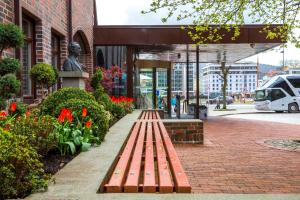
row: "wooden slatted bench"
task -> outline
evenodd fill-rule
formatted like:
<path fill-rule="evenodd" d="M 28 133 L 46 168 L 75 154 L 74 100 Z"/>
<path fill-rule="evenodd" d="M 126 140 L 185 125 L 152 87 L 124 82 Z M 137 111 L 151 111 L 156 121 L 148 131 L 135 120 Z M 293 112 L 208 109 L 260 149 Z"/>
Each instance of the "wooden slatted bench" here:
<path fill-rule="evenodd" d="M 191 187 L 167 131 L 163 124 L 157 111 L 144 111 L 136 122 L 126 143 L 124 148 L 119 157 L 106 184 L 104 186 L 104 192 L 115 193 L 126 192 L 134 193 L 138 192 L 153 193 L 157 192 L 164 193 L 178 192 L 179 193 L 191 193 Z"/>

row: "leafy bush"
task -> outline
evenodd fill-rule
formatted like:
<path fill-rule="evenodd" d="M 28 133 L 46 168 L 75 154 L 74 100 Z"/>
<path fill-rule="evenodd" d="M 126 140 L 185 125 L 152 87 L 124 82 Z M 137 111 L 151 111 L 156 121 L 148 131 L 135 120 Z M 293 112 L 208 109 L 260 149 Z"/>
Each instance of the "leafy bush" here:
<path fill-rule="evenodd" d="M 2 97 L 0 97 L 0 110 L 5 110 L 6 108 L 6 99 Z"/>
<path fill-rule="evenodd" d="M 83 90 L 76 88 L 63 88 L 51 94 L 44 100 L 42 104 L 41 109 L 42 114 L 46 114 L 54 116 L 53 115 L 53 113 L 56 109 L 59 104 L 68 101 L 69 99 L 88 100 L 95 100 L 94 96 L 91 94 Z M 55 116 L 57 116 L 59 112 L 57 112 Z"/>
<path fill-rule="evenodd" d="M 5 58 L 1 61 L 0 62 L 0 75 L 3 76 L 6 74 L 13 73 L 14 73 L 20 69 L 20 64 L 19 60 L 11 58 Z"/>
<path fill-rule="evenodd" d="M 55 149 L 57 145 L 57 140 L 54 130 L 55 132 L 55 124 L 57 124 L 57 120 L 54 118 L 50 116 L 35 117 L 30 113 L 26 113 L 27 116 L 23 116 L 18 118 L 18 119 L 12 121 L 9 130 L 13 133 L 19 135 L 26 136 L 29 140 L 30 144 L 37 150 L 40 155 L 45 156 L 51 150 Z"/>
<path fill-rule="evenodd" d="M 94 90 L 96 90 L 100 88 L 101 86 L 102 88 L 100 81 L 101 83 L 102 77 L 102 71 L 99 69 L 97 69 L 91 80 L 91 83 L 90 83 Z"/>
<path fill-rule="evenodd" d="M 7 99 L 12 97 L 13 95 L 19 91 L 20 87 L 20 81 L 15 78 L 17 77 L 13 74 L 9 74 L 2 76 L 0 79 L 0 96 L 1 96 Z"/>
<path fill-rule="evenodd" d="M 46 189 L 48 184 L 49 177 L 44 174 L 43 168 L 43 164 L 40 162 L 38 153 L 36 151 L 31 145 L 28 140 L 26 136 L 19 135 L 8 132 L 0 128 L 0 191 L 0 199 L 24 197 L 34 191 L 41 189 Z"/>
<path fill-rule="evenodd" d="M 104 89 L 100 87 L 101 88 L 99 88 L 96 90 L 95 91 L 93 94 L 97 102 L 104 106 L 108 111 L 112 103 L 111 99 L 108 94 L 104 91 Z"/>
<path fill-rule="evenodd" d="M 31 68 L 30 73 L 31 76 L 33 80 L 37 82 L 38 84 L 45 85 L 48 87 L 54 84 L 55 84 L 56 80 L 56 73 L 53 66 L 52 66 L 48 64 L 42 63 L 38 63 Z"/>
<path fill-rule="evenodd" d="M 113 115 L 115 118 L 115 119 L 119 119 L 126 115 L 125 109 L 124 108 L 121 104 L 113 103 L 112 102 L 110 110 Z"/>
<path fill-rule="evenodd" d="M 83 108 L 86 108 L 88 111 L 90 119 L 92 120 L 95 125 L 92 130 L 94 135 L 99 138 L 99 142 L 103 140 L 109 128 L 109 122 L 111 118 L 111 117 L 110 113 L 105 110 L 103 105 L 98 104 L 95 100 L 89 99 L 88 98 L 83 100 L 74 98 L 75 99 L 70 99 L 61 103 L 57 105 L 57 106 L 54 113 L 53 111 L 54 116 L 58 116 L 63 108 L 67 108 L 73 111 L 73 116 L 78 119 L 80 120 L 81 118 L 81 112 Z"/>
<path fill-rule="evenodd" d="M 0 24 L 0 56 L 2 55 L 2 51 L 5 49 L 10 48 L 22 47 L 24 43 L 24 37 L 25 39 L 23 32 L 20 28 L 19 26 L 12 24 Z"/>

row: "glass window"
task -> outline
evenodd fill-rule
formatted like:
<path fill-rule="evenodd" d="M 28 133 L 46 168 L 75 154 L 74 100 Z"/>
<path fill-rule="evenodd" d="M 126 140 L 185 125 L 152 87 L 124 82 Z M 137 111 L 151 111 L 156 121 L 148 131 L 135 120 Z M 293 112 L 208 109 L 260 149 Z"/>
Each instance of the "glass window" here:
<path fill-rule="evenodd" d="M 34 40 L 33 32 L 33 28 L 34 26 L 32 22 L 24 18 L 22 21 L 22 28 L 24 32 L 25 36 L 24 47 L 23 45 L 22 52 L 22 91 L 24 96 L 31 96 L 32 94 L 32 82 L 30 76 L 30 71 L 33 64 L 33 38 Z"/>
<path fill-rule="evenodd" d="M 56 68 L 58 70 L 59 70 L 60 62 L 60 39 L 56 34 L 52 33 L 51 41 L 51 45 L 52 61 L 52 66 Z M 53 91 L 56 91 L 58 88 L 57 84 L 55 84 L 52 88 Z"/>
<path fill-rule="evenodd" d="M 273 84 L 268 87 L 271 88 L 281 88 L 286 91 L 289 95 L 294 96 L 295 96 L 294 92 L 292 91 L 290 87 L 287 83 L 283 78 L 279 77 Z"/>
<path fill-rule="evenodd" d="M 292 86 L 296 88 L 300 88 L 300 77 L 287 77 L 288 81 L 292 84 Z"/>
<path fill-rule="evenodd" d="M 271 92 L 271 100 L 273 101 L 278 100 L 287 96 L 279 89 L 273 89 Z"/>

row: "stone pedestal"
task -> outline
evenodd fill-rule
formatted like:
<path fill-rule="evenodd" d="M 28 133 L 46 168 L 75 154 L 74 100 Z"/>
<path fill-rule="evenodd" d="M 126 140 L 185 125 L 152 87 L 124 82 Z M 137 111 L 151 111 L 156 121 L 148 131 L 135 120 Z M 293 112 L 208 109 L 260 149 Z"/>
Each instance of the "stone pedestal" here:
<path fill-rule="evenodd" d="M 59 77 L 62 78 L 62 88 L 71 88 L 69 87 L 76 88 L 85 89 L 85 79 L 89 78 L 89 74 L 85 72 L 77 71 L 63 71 L 59 72 Z"/>

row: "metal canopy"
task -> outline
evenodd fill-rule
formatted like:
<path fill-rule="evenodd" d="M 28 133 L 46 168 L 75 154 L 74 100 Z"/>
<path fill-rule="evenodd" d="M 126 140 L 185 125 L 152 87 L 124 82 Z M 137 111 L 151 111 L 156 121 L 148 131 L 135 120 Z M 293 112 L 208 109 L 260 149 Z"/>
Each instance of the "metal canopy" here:
<path fill-rule="evenodd" d="M 240 60 L 251 56 L 267 50 L 268 49 L 273 48 L 281 44 L 279 43 L 266 43 L 264 44 L 217 44 L 199 45 L 199 52 L 200 56 L 199 61 L 201 63 L 219 63 L 220 61 L 224 61 L 227 63 L 234 63 Z M 149 48 L 145 49 L 138 47 L 140 46 L 135 47 L 139 50 L 139 59 L 159 60 L 175 62 L 186 62 L 187 58 L 186 57 L 186 52 L 188 48 L 189 54 L 189 62 L 196 62 L 196 45 L 172 45 L 175 47 L 171 50 L 165 50 L 159 51 L 155 50 L 151 51 Z"/>
<path fill-rule="evenodd" d="M 161 60 L 175 62 L 186 62 L 186 55 L 187 47 L 189 50 L 190 62 L 195 62 L 196 60 L 196 53 L 196 46 L 187 34 L 186 30 L 182 30 L 180 26 L 167 26 L 94 26 L 94 46 L 111 45 L 118 45 L 131 46 L 140 53 L 140 59 Z M 233 33 L 224 30 L 224 38 L 218 43 L 213 43 L 199 46 L 199 53 L 200 55 L 199 62 L 206 63 L 219 63 L 220 61 L 224 61 L 228 63 L 232 63 L 278 46 L 283 42 L 279 39 L 267 39 L 265 34 L 259 32 L 266 26 L 262 25 L 243 25 L 240 30 L 240 37 L 233 41 L 231 39 Z M 279 26 L 281 25 L 273 25 L 273 27 Z"/>

